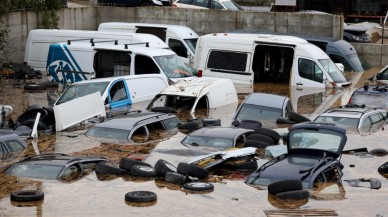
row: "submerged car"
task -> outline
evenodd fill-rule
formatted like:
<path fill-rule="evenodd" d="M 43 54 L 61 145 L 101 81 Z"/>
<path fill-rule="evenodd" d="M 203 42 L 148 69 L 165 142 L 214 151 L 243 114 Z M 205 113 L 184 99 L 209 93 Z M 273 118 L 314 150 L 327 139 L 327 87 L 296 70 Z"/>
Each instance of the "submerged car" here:
<path fill-rule="evenodd" d="M 383 68 L 374 76 L 372 78 L 378 82 L 386 85 L 388 84 L 388 65 Z"/>
<path fill-rule="evenodd" d="M 315 183 L 332 182 L 339 182 L 343 174 L 342 172 L 343 166 L 338 159 L 343 150 L 347 140 L 346 129 L 341 126 L 333 124 L 325 124 L 309 122 L 297 124 L 291 127 L 287 137 L 287 145 L 288 153 L 279 156 L 270 160 L 260 167 L 245 180 L 246 184 L 255 186 L 261 188 L 267 187 L 271 183 L 283 180 L 301 180 L 304 189 L 312 189 Z"/>
<path fill-rule="evenodd" d="M 105 163 L 107 158 L 96 156 L 71 156 L 63 154 L 45 154 L 43 155 L 37 155 L 28 157 L 21 161 L 14 164 L 7 168 L 4 172 L 7 174 L 18 177 L 22 177 L 38 179 L 46 179 L 57 180 L 65 182 L 69 182 L 77 180 L 81 178 L 94 169 L 97 163 Z"/>
<path fill-rule="evenodd" d="M 376 107 L 381 107 L 387 110 L 388 110 L 388 86 L 384 85 L 373 85 L 365 84 L 364 87 L 359 88 L 354 91 L 349 100 L 348 104 L 353 105 L 361 105 L 363 104 L 367 106 Z"/>
<path fill-rule="evenodd" d="M 119 117 L 108 120 L 101 123 L 96 124 L 85 133 L 86 136 L 91 137 L 97 137 L 101 138 L 121 141 L 125 141 L 135 143 L 141 143 L 158 140 L 174 135 L 178 132 L 177 126 L 183 123 L 179 120 L 176 116 L 172 114 L 149 112 L 136 111 L 136 112 L 129 113 L 123 117 Z"/>
<path fill-rule="evenodd" d="M 349 129 L 353 130 L 357 130 L 361 132 L 367 132 L 372 133 L 380 129 L 384 126 L 386 121 L 387 115 L 387 111 L 380 107 L 370 107 L 363 105 L 347 105 L 334 108 L 330 109 L 323 113 L 318 116 L 314 121 L 320 123 L 333 123 L 340 124 Z"/>
<path fill-rule="evenodd" d="M 193 132 L 186 136 L 181 142 L 184 145 L 191 148 L 199 148 L 206 149 L 210 151 L 220 151 L 235 147 L 243 147 L 247 136 L 253 132 L 253 130 L 249 129 L 230 127 L 221 127 L 207 126 L 209 127 L 204 127 Z"/>
<path fill-rule="evenodd" d="M 182 8 L 203 9 L 214 9 L 223 10 L 240 11 L 244 10 L 243 8 L 234 1 L 232 0 L 215 0 L 211 1 L 205 0 L 178 0 L 173 3 L 174 8 L 175 7 Z"/>

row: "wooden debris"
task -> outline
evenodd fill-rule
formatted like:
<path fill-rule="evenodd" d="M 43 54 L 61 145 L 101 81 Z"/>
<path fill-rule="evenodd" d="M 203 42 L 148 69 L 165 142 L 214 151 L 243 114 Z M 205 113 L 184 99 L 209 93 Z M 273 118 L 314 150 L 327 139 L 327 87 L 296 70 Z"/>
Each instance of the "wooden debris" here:
<path fill-rule="evenodd" d="M 265 213 L 267 217 L 281 217 L 290 216 L 295 217 L 314 216 L 338 216 L 338 215 L 334 210 L 326 209 L 284 209 L 282 210 L 265 210 L 264 213 Z"/>

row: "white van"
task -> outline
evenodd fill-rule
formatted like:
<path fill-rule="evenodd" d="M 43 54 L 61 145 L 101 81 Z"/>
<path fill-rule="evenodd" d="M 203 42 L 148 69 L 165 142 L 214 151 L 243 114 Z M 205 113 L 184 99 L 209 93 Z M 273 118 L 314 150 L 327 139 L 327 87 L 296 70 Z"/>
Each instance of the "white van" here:
<path fill-rule="evenodd" d="M 168 80 L 174 81 L 193 78 L 192 74 L 195 70 L 184 63 L 181 60 L 174 52 L 169 49 L 164 49 L 147 47 L 147 43 L 130 45 L 98 44 L 78 42 L 72 42 L 70 43 L 62 43 L 50 45 L 47 61 L 47 70 L 49 80 L 61 83 L 71 83 L 96 78 L 100 78 L 127 75 L 158 74 L 163 76 Z"/>
<path fill-rule="evenodd" d="M 65 90 L 53 105 L 56 121 L 56 126 L 57 132 L 68 127 L 81 122 L 98 114 L 105 116 L 105 108 L 107 108 L 111 113 L 116 111 L 130 111 L 133 104 L 150 100 L 157 94 L 164 89 L 169 86 L 167 79 L 160 74 L 153 74 L 149 75 L 122 76 L 106 78 L 95 79 L 73 83 L 69 86 Z M 99 97 L 90 97 L 93 93 L 98 93 Z"/>
<path fill-rule="evenodd" d="M 44 71 L 46 66 L 47 57 L 50 44 L 57 43 L 66 42 L 69 40 L 80 40 L 89 41 L 92 39 L 97 43 L 112 43 L 113 40 L 118 40 L 117 43 L 120 44 L 132 43 L 149 42 L 149 47 L 165 48 L 169 47 L 161 40 L 157 37 L 152 35 L 146 34 L 140 34 L 116 32 L 104 32 L 80 30 L 69 30 L 47 29 L 34 29 L 29 32 L 28 38 L 26 44 L 24 59 L 24 63 L 36 70 Z M 100 42 L 102 41 L 108 41 L 106 42 Z"/>
<path fill-rule="evenodd" d="M 198 76 L 207 76 L 227 78 L 231 79 L 234 83 L 238 92 L 243 92 L 246 88 L 252 91 L 252 86 L 254 82 L 279 82 L 289 84 L 290 86 L 307 87 L 342 87 L 350 84 L 346 79 L 339 69 L 332 61 L 327 54 L 318 47 L 309 43 L 305 40 L 291 36 L 270 35 L 264 34 L 235 34 L 219 33 L 201 36 L 198 41 L 196 51 L 196 55 L 194 63 L 194 68 L 198 69 Z"/>
<path fill-rule="evenodd" d="M 177 25 L 160 24 L 142 23 L 136 23 L 114 22 L 109 22 L 107 23 L 101 23 L 98 28 L 98 31 L 114 31 L 136 33 L 145 33 L 154 35 L 158 37 L 162 40 L 168 45 L 170 49 L 177 53 L 177 55 L 183 59 L 186 64 L 192 64 L 192 59 L 194 58 L 196 45 L 198 39 L 198 35 L 191 29 L 185 26 Z"/>

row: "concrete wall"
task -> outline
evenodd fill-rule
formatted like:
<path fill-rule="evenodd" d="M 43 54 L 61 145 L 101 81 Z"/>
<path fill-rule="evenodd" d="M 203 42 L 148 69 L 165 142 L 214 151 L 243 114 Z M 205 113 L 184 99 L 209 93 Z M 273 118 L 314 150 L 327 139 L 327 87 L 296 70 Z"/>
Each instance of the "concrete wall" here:
<path fill-rule="evenodd" d="M 80 8 L 68 8 L 60 10 L 56 13 L 59 17 L 59 29 L 97 30 L 99 23 L 116 21 L 129 22 L 161 23 L 183 25 L 190 27 L 200 35 L 218 32 L 224 32 L 236 29 L 254 29 L 264 31 L 275 31 L 284 33 L 305 34 L 327 36 L 337 38 L 342 38 L 342 34 L 343 17 L 336 15 L 285 13 L 277 12 L 227 11 L 199 9 L 193 9 L 154 7 L 141 7 L 137 8 L 115 7 L 82 7 Z M 28 33 L 31 29 L 40 28 L 41 13 L 33 12 L 21 12 L 17 13 L 12 13 L 0 16 L 5 22 L 6 27 L 9 29 L 12 48 L 11 53 L 11 59 L 15 62 L 23 62 L 25 44 L 27 39 Z M 388 64 L 388 46 L 357 44 L 356 49 L 362 57 L 366 59 L 367 63 L 371 66 L 382 66 Z"/>

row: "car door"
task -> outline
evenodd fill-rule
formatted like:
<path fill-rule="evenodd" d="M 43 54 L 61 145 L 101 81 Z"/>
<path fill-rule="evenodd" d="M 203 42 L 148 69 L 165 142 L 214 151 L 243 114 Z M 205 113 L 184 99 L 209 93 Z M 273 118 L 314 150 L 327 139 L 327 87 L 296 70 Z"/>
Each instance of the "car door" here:
<path fill-rule="evenodd" d="M 114 109 L 126 107 L 130 106 L 132 103 L 130 96 L 130 91 L 129 93 L 128 88 L 124 79 L 113 81 L 109 88 L 108 93 L 108 99 L 111 109 Z"/>

